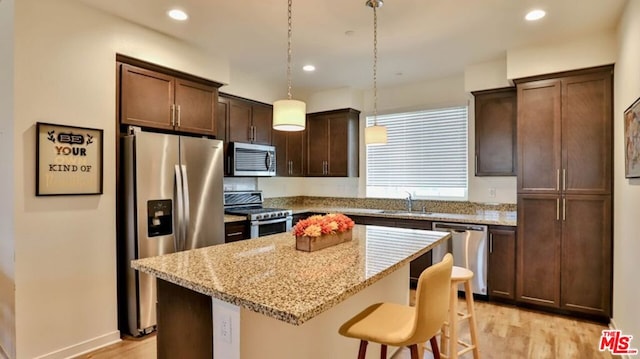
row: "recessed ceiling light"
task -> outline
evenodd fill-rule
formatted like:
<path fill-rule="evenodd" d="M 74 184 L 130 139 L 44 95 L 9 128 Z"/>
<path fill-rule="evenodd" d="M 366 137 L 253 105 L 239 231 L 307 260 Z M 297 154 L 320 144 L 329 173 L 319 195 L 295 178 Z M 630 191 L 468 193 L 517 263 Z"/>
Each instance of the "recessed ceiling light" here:
<path fill-rule="evenodd" d="M 544 10 L 536 9 L 531 11 L 526 14 L 525 19 L 529 21 L 533 21 L 538 20 L 542 18 L 546 15 L 546 12 Z"/>
<path fill-rule="evenodd" d="M 312 72 L 316 70 L 314 69 L 316 69 L 314 65 L 305 65 L 304 67 L 303 65 L 303 70 L 307 72 Z"/>
<path fill-rule="evenodd" d="M 175 20 L 182 21 L 184 21 L 188 19 L 188 15 L 182 10 L 176 9 L 172 9 L 167 12 L 168 16 Z"/>

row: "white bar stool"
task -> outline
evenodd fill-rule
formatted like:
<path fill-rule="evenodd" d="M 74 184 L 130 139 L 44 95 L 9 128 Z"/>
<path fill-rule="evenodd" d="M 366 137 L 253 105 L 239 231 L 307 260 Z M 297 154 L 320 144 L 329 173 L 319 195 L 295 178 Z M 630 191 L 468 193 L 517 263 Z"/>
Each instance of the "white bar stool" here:
<path fill-rule="evenodd" d="M 452 270 L 450 293 L 450 299 L 449 318 L 444 324 L 441 330 L 441 357 L 445 358 L 455 359 L 473 350 L 473 359 L 480 359 L 474 306 L 473 293 L 471 281 L 474 275 L 473 271 L 468 269 L 469 265 L 468 250 L 469 244 L 470 232 L 466 230 L 464 242 L 465 250 L 465 267 L 454 266 Z M 458 322 L 464 320 L 468 319 L 471 339 L 470 343 L 463 341 L 458 338 Z M 457 311 L 458 301 L 458 290 L 459 284 L 464 284 L 466 307 L 466 313 Z M 458 350 L 459 345 L 464 348 Z"/>

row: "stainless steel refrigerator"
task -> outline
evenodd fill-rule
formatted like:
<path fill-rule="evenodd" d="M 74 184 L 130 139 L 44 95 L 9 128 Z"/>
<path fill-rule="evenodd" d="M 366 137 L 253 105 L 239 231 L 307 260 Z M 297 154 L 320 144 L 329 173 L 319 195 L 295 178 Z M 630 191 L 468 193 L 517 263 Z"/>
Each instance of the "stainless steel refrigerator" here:
<path fill-rule="evenodd" d="M 125 248 L 127 320 L 130 334 L 136 336 L 152 332 L 156 324 L 156 286 L 155 277 L 131 269 L 129 265 L 132 260 L 224 243 L 223 178 L 223 145 L 219 140 L 144 132 L 139 132 L 123 138 L 123 167 Z"/>

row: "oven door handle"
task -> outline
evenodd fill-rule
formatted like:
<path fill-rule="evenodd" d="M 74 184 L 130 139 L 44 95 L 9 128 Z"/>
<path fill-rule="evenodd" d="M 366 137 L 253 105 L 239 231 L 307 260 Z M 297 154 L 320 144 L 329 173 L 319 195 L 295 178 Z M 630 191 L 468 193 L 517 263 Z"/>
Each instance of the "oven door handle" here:
<path fill-rule="evenodd" d="M 285 222 L 293 218 L 290 216 L 287 217 L 274 219 L 265 221 L 259 220 L 257 220 L 251 221 L 251 225 L 262 225 L 280 223 Z"/>

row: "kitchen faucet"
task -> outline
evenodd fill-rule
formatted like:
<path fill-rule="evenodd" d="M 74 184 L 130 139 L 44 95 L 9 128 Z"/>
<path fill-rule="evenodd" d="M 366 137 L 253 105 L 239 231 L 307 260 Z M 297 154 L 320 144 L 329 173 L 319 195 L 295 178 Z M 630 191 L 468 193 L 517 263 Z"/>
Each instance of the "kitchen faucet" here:
<path fill-rule="evenodd" d="M 408 192 L 408 197 L 406 199 L 407 210 L 408 212 L 412 212 L 412 200 L 413 202 L 412 194 L 410 192 L 406 191 L 407 194 Z"/>

